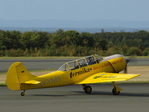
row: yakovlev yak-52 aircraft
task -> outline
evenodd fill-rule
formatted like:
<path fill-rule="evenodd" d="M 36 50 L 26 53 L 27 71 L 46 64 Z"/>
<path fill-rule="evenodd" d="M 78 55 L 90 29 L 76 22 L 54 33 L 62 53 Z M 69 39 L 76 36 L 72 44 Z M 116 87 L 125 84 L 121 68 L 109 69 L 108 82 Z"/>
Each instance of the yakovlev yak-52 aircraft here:
<path fill-rule="evenodd" d="M 125 58 L 123 55 L 117 54 L 110 56 L 102 58 L 95 54 L 95 55 L 88 56 L 83 58 L 77 59 L 76 60 L 64 63 L 57 71 L 46 74 L 39 76 L 35 76 L 29 73 L 27 69 L 25 68 L 21 62 L 16 62 L 12 64 L 8 70 L 6 78 L 6 83 L 9 89 L 14 90 L 23 90 L 23 92 L 21 92 L 21 96 L 25 96 L 25 90 L 43 88 L 56 87 L 63 86 L 80 84 L 83 85 L 83 88 L 86 93 L 90 93 L 92 92 L 92 88 L 91 87 L 86 85 L 87 84 L 91 84 L 107 82 L 112 82 L 114 87 L 111 92 L 115 95 L 118 95 L 122 89 L 117 86 L 116 81 L 125 81 L 132 78 L 139 76 L 141 74 L 128 74 L 126 73 L 127 65 L 128 61 L 129 63 L 129 59 Z M 118 73 L 122 71 L 123 71 L 124 69 L 125 73 Z"/>

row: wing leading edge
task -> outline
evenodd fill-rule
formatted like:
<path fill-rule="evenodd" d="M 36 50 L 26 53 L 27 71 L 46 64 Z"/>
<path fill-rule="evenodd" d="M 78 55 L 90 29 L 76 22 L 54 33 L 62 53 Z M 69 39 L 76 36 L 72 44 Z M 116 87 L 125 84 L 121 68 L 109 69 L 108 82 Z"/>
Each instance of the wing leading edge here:
<path fill-rule="evenodd" d="M 108 73 L 102 72 L 104 73 L 98 73 L 88 77 L 88 78 L 85 79 L 81 81 L 76 83 L 77 84 L 86 84 L 99 83 L 108 82 L 121 81 L 125 81 L 131 79 L 135 77 L 140 76 L 140 74 L 130 74 L 116 73 Z"/>

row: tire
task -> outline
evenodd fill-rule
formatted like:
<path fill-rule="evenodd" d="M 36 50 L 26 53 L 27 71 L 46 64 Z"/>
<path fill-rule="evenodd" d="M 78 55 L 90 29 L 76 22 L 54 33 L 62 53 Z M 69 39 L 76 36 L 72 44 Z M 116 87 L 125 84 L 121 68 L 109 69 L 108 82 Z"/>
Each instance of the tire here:
<path fill-rule="evenodd" d="M 25 94 L 25 92 L 21 92 L 21 96 L 24 96 Z"/>
<path fill-rule="evenodd" d="M 116 89 L 114 87 L 112 90 L 113 95 L 119 95 L 120 93 L 120 91 L 116 91 Z"/>
<path fill-rule="evenodd" d="M 92 92 L 92 88 L 89 86 L 87 86 L 84 88 L 86 94 L 87 93 L 91 93 Z"/>

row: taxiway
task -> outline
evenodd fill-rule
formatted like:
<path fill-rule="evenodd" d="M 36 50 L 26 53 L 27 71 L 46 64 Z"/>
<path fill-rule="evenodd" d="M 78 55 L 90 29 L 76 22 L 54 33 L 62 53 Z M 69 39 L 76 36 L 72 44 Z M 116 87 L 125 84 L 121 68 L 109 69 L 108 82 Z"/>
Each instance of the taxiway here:
<path fill-rule="evenodd" d="M 0 86 L 0 112 L 53 112 L 98 112 L 96 111 L 105 112 L 148 112 L 149 110 L 149 84 L 117 84 L 123 89 L 120 94 L 121 95 L 113 95 L 111 91 L 113 87 L 112 84 L 100 84 L 98 85 L 91 85 L 93 90 L 92 94 L 87 94 L 82 90 L 82 86 L 80 85 L 66 86 L 64 87 L 50 88 L 31 90 L 26 91 L 26 95 L 24 96 L 20 96 L 21 91 L 13 91 L 9 90 L 6 86 Z"/>

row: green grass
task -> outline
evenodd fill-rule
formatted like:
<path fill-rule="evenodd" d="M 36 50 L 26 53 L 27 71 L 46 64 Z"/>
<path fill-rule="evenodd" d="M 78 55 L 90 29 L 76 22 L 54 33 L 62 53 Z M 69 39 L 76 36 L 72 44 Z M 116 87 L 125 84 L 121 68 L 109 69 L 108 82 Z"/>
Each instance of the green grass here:
<path fill-rule="evenodd" d="M 6 74 L 6 72 L 2 72 L 1 74 L 0 72 L 0 75 Z"/>
<path fill-rule="evenodd" d="M 50 57 L 0 57 L 0 59 L 78 59 L 78 58 L 81 58 L 81 57 L 75 57 L 75 56 L 54 56 L 52 57 L 51 55 Z M 83 57 L 83 56 L 82 57 Z"/>
<path fill-rule="evenodd" d="M 116 82 L 116 84 L 144 84 L 149 83 L 149 81 L 125 81 L 121 82 Z M 104 82 L 106 83 L 98 83 L 101 84 L 112 84 L 112 82 L 106 82 L 108 83 Z"/>
<path fill-rule="evenodd" d="M 5 83 L 1 83 L 0 86 L 6 86 L 6 84 Z"/>
<path fill-rule="evenodd" d="M 126 56 L 124 57 L 131 58 L 149 58 L 149 56 Z"/>
<path fill-rule="evenodd" d="M 0 59 L 76 59 L 81 58 L 86 56 L 54 56 L 40 57 L 9 57 L 5 56 L 7 57 L 0 57 Z M 149 56 L 126 56 L 124 57 L 133 58 L 149 58 Z M 103 57 L 107 57 L 105 56 L 100 56 Z"/>

